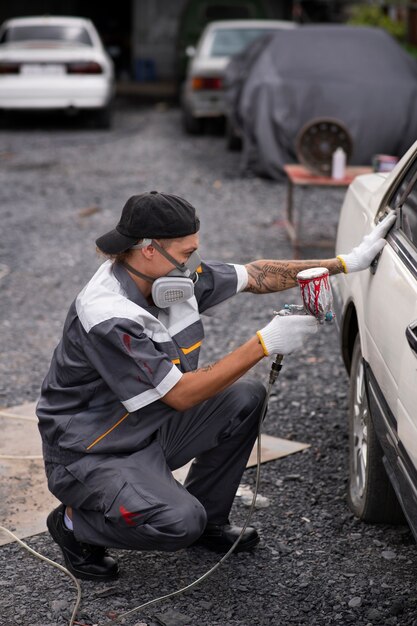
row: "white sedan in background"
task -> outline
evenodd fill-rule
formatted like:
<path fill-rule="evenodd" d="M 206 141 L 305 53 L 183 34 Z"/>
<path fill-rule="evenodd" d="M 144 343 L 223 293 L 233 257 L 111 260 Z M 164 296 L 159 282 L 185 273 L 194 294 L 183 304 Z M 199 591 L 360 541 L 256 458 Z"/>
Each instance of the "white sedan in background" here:
<path fill-rule="evenodd" d="M 370 269 L 355 274 L 339 275 L 332 280 L 343 358 L 350 377 L 349 408 L 349 466 L 348 500 L 351 509 L 362 521 L 391 523 L 404 522 L 404 515 L 417 539 L 417 141 L 389 174 L 372 174 L 358 177 L 350 186 L 341 210 L 336 247 L 337 254 L 351 249 L 369 232 L 386 213 L 393 210 L 397 213 L 397 220 L 387 237 L 387 244 Z"/>
<path fill-rule="evenodd" d="M 223 80 L 226 67 L 232 56 L 240 52 L 259 37 L 283 29 L 295 28 L 295 24 L 289 21 L 269 20 L 227 20 L 212 22 L 207 25 L 201 35 L 196 48 L 192 47 L 187 48 L 186 53 L 191 59 L 188 65 L 186 79 L 182 89 L 181 100 L 183 127 L 186 132 L 192 134 L 202 133 L 204 120 L 208 118 L 223 117 L 226 111 L 223 94 Z"/>
<path fill-rule="evenodd" d="M 90 20 L 71 17 L 29 17 L 7 20 L 0 28 L 0 110 L 65 110 L 69 111 L 86 110 L 93 112 L 99 127 L 109 127 L 111 119 L 111 104 L 114 92 L 114 75 L 113 62 L 105 51 L 97 31 Z"/>

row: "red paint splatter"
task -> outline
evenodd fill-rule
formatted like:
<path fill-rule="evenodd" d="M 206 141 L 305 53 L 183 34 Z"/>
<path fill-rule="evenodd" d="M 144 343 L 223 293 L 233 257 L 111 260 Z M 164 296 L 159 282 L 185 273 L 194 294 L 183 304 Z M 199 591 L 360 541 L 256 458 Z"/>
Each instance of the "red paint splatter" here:
<path fill-rule="evenodd" d="M 151 376 L 152 374 L 153 376 L 153 371 L 149 365 L 146 361 L 142 361 L 143 366 L 147 369 Z"/>
<path fill-rule="evenodd" d="M 139 517 L 143 514 L 136 512 L 131 512 L 126 509 L 123 505 L 120 505 L 119 510 L 122 516 L 126 523 L 130 526 L 135 526 L 135 524 L 134 517 Z"/>
<path fill-rule="evenodd" d="M 130 353 L 131 351 L 131 336 L 127 334 L 123 334 L 123 342 L 126 348 Z"/>

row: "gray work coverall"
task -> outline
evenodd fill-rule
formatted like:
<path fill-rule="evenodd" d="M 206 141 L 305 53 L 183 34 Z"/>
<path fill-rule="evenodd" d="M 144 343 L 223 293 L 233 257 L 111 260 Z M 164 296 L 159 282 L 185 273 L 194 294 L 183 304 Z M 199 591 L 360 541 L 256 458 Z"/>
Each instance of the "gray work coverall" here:
<path fill-rule="evenodd" d="M 72 507 L 75 538 L 83 542 L 117 548 L 172 551 L 188 546 L 199 537 L 208 522 L 226 524 L 235 494 L 256 436 L 265 390 L 260 383 L 244 381 L 236 383 L 220 394 L 182 413 L 171 408 L 160 399 L 180 380 L 183 373 L 197 368 L 199 351 L 204 335 L 200 314 L 243 290 L 247 283 L 247 273 L 243 266 L 212 262 L 202 263 L 193 298 L 163 310 L 149 305 L 125 269 L 120 265 L 105 261 L 71 306 L 64 327 L 63 336 L 54 353 L 49 371 L 44 381 L 37 409 L 49 489 L 64 504 Z M 192 459 L 193 463 L 183 486 L 173 478 L 172 472 Z"/>

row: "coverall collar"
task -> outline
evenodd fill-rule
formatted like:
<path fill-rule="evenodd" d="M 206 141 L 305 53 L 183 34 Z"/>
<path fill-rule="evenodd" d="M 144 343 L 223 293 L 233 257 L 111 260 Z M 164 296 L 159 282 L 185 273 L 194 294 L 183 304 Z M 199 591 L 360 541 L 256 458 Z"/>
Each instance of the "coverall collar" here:
<path fill-rule="evenodd" d="M 157 318 L 160 309 L 154 305 L 150 305 L 135 283 L 125 267 L 118 263 L 114 263 L 112 268 L 114 275 L 125 291 L 129 300 L 130 300 L 139 306 L 149 311 L 153 315 Z"/>

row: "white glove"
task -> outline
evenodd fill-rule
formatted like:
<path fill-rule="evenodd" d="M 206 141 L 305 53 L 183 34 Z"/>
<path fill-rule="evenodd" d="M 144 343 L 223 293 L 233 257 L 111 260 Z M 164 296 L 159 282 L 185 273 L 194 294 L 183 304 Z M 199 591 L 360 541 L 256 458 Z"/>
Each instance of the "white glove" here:
<path fill-rule="evenodd" d="M 318 332 L 319 323 L 315 317 L 308 315 L 296 315 L 284 316 L 276 315 L 267 326 L 257 332 L 258 337 L 264 350 L 265 355 L 280 354 L 285 355 L 300 349 L 305 343 L 308 336 Z"/>
<path fill-rule="evenodd" d="M 383 219 L 375 228 L 372 232 L 364 237 L 361 243 L 348 254 L 338 255 L 337 258 L 341 260 L 345 273 L 349 273 L 359 271 L 368 268 L 377 255 L 382 250 L 386 243 L 385 236 L 396 220 L 397 216 L 394 212 Z"/>

